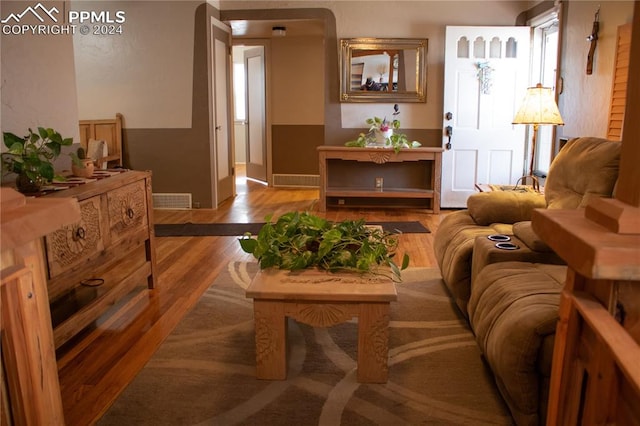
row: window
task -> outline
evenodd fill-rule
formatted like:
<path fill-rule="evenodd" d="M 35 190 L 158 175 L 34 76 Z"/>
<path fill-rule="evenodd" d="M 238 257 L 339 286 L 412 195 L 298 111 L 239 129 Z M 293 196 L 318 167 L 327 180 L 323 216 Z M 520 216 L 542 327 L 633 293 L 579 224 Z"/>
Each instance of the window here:
<path fill-rule="evenodd" d="M 552 11 L 536 20 L 537 22 L 531 23 L 533 32 L 532 78 L 531 76 L 532 86 L 540 82 L 545 87 L 551 87 L 555 91 L 557 68 L 558 47 L 559 37 L 559 23 L 556 11 Z M 554 144 L 555 126 L 543 126 L 539 126 L 539 132 L 537 136 L 536 158 L 534 160 L 534 174 L 545 177 L 549 169 L 550 164 L 554 155 Z"/>
<path fill-rule="evenodd" d="M 245 95 L 246 91 L 245 82 L 245 71 L 243 63 L 233 63 L 233 79 L 234 113 L 234 121 L 246 121 L 246 102 Z"/>

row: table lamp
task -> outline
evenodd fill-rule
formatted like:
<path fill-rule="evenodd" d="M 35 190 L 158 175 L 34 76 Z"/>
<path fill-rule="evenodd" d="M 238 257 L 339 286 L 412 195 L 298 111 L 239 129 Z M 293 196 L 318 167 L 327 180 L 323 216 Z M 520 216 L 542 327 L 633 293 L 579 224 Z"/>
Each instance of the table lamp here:
<path fill-rule="evenodd" d="M 521 181 L 525 185 L 527 180 L 531 180 L 534 190 L 539 191 L 538 179 L 533 174 L 536 146 L 536 141 L 539 125 L 543 124 L 558 125 L 564 125 L 563 121 L 553 95 L 552 89 L 548 87 L 544 87 L 539 83 L 534 87 L 529 87 L 521 106 L 514 118 L 512 124 L 533 124 L 533 130 L 531 150 L 531 155 L 528 175 L 523 176 L 516 184 Z"/>

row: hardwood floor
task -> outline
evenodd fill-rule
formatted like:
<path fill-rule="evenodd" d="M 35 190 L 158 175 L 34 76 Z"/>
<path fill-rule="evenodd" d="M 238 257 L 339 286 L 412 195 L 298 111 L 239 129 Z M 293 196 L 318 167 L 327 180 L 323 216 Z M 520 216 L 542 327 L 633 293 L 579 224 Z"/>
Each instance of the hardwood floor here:
<path fill-rule="evenodd" d="M 58 367 L 66 424 L 71 425 L 90 425 L 98 420 L 195 303 L 229 261 L 255 261 L 252 256 L 241 251 L 236 237 L 156 237 L 157 268 L 159 273 L 157 288 L 149 291 L 142 287 L 105 315 L 90 329 L 86 330 L 58 351 Z M 292 210 L 309 211 L 332 220 L 361 217 L 371 221 L 419 221 L 431 230 L 431 234 L 405 234 L 400 237 L 399 254 L 408 253 L 411 260 L 410 266 L 436 266 L 432 245 L 433 236 L 443 215 L 433 215 L 421 210 L 381 210 L 341 209 L 318 213 L 314 208 L 318 195 L 318 189 L 274 189 L 239 176 L 237 183 L 237 197 L 225 202 L 217 209 L 199 209 L 184 211 L 154 210 L 155 223 L 208 222 L 262 222 L 268 214 L 279 215 Z"/>

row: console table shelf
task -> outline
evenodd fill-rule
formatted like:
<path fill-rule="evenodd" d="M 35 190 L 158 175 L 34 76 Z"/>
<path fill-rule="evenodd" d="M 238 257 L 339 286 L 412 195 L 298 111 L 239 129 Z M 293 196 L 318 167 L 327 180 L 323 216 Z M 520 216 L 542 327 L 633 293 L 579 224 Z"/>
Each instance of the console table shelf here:
<path fill-rule="evenodd" d="M 442 148 L 422 148 L 404 149 L 396 153 L 391 149 L 349 147 L 339 146 L 318 146 L 320 179 L 320 211 L 326 211 L 326 207 L 395 207 L 428 209 L 435 213 L 439 213 L 440 197 L 441 163 Z"/>

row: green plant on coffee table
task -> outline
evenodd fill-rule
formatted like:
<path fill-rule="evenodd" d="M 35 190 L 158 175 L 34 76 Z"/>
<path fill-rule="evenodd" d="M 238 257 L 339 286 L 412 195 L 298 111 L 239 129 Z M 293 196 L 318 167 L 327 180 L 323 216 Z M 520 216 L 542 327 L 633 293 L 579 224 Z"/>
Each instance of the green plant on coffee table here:
<path fill-rule="evenodd" d="M 55 173 L 53 165 L 53 161 L 60 155 L 62 146 L 70 146 L 73 142 L 73 138 L 63 138 L 60 133 L 50 128 L 38 127 L 37 133 L 33 132 L 31 128 L 28 129 L 29 134 L 23 137 L 21 137 L 9 132 L 3 132 L 3 139 L 8 151 L 2 153 L 2 167 L 4 173 L 26 174 L 29 178 L 35 181 L 40 180 L 50 181 L 55 177 Z"/>
<path fill-rule="evenodd" d="M 242 249 L 257 258 L 261 269 L 272 267 L 289 270 L 298 270 L 315 267 L 334 272 L 343 271 L 350 271 L 388 275 L 396 281 L 400 281 L 401 270 L 406 269 L 409 263 L 409 257 L 405 254 L 399 266 L 393 261 L 398 244 L 398 237 L 379 228 L 367 226 L 364 220 L 345 220 L 341 222 L 333 222 L 306 212 L 290 212 L 282 215 L 274 223 L 270 214 L 266 219 L 267 223 L 261 228 L 255 239 L 247 232 L 239 241 Z"/>

